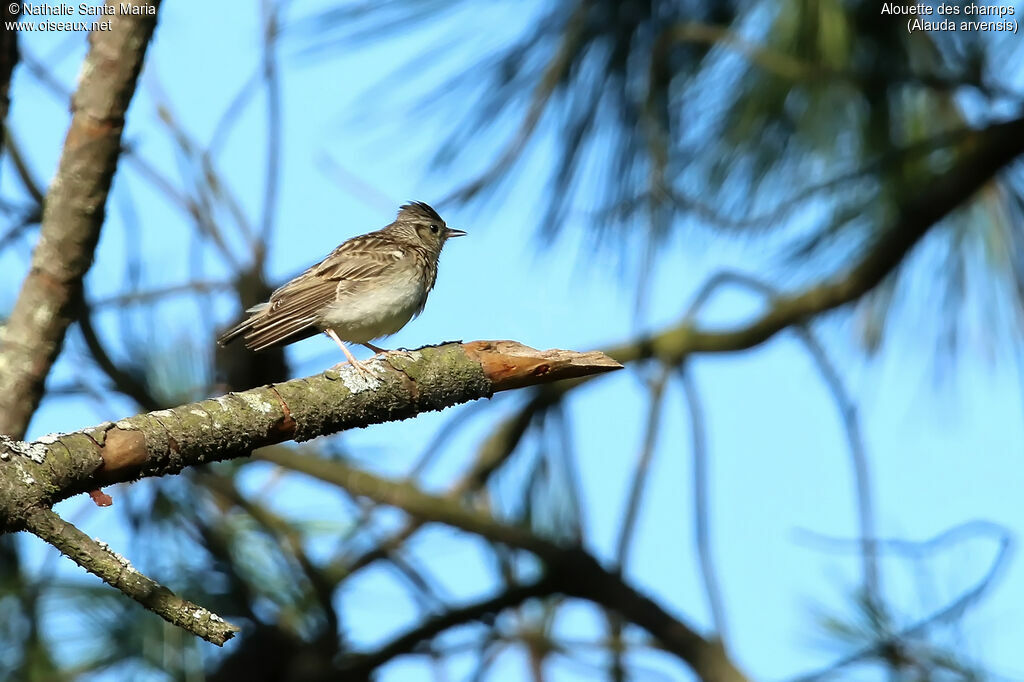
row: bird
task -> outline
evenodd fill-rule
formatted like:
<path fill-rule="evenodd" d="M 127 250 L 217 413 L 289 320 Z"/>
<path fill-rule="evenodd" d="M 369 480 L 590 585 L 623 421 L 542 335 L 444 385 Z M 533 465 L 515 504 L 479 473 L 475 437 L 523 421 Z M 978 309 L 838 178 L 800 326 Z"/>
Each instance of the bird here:
<path fill-rule="evenodd" d="M 274 291 L 267 301 L 249 308 L 247 317 L 223 333 L 217 340 L 224 347 L 241 336 L 249 350 L 258 351 L 290 344 L 323 332 L 338 345 L 351 365 L 369 375 L 373 373 L 349 352 L 346 342 L 364 345 L 378 355 L 388 352 L 370 342 L 396 333 L 424 309 L 428 295 L 436 281 L 440 254 L 447 239 L 465 235 L 464 231 L 448 227 L 437 211 L 424 202 L 412 201 L 401 206 L 394 221 L 382 229 L 348 239 L 323 259 Z"/>

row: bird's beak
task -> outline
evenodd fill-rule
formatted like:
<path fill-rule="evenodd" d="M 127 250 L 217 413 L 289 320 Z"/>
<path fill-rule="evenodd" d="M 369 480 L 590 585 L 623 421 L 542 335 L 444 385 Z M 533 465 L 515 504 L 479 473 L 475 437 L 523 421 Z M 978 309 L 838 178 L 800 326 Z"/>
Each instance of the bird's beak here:
<path fill-rule="evenodd" d="M 468 233 L 462 230 L 449 228 L 446 228 L 447 232 L 446 235 L 448 238 L 455 237 L 464 236 Z"/>

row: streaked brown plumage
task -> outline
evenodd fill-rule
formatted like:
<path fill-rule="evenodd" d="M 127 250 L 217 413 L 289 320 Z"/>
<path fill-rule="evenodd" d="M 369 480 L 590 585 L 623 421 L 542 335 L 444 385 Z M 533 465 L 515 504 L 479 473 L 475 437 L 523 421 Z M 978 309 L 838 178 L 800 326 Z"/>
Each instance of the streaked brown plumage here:
<path fill-rule="evenodd" d="M 249 308 L 249 317 L 227 331 L 217 341 L 224 346 L 242 335 L 248 348 L 257 351 L 298 341 L 323 331 L 337 342 L 350 362 L 360 367 L 342 342 L 360 343 L 380 352 L 369 341 L 395 333 L 422 310 L 436 279 L 439 256 L 446 239 L 466 233 L 448 228 L 434 209 L 422 202 L 413 202 L 402 206 L 395 221 L 381 230 L 347 240 L 320 262 L 274 291 L 268 302 Z"/>

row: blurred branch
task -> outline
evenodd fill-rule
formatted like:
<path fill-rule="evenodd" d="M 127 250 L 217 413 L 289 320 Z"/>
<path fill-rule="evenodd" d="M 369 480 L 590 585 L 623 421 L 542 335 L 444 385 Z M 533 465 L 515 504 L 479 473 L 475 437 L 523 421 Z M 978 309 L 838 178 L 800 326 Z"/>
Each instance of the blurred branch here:
<path fill-rule="evenodd" d="M 470 419 L 489 406 L 489 403 L 473 403 L 460 410 L 444 422 L 414 463 L 408 471 L 407 476 L 411 481 L 420 477 L 431 465 L 440 452 L 444 443 L 453 437 L 456 432 L 468 423 Z"/>
<path fill-rule="evenodd" d="M 643 440 L 635 466 L 624 515 L 617 542 L 615 555 L 617 568 L 621 573 L 625 570 L 628 560 L 628 554 L 641 502 L 660 428 L 660 422 L 663 411 L 663 402 L 664 392 L 669 376 L 670 368 L 662 367 L 660 373 L 649 383 L 649 405 Z M 627 677 L 623 659 L 623 620 L 620 614 L 609 614 L 609 638 L 612 643 L 611 649 L 610 678 L 616 682 L 625 681 Z"/>
<path fill-rule="evenodd" d="M 609 354 L 623 362 L 655 355 L 672 364 L 678 364 L 686 355 L 699 352 L 727 352 L 747 349 L 762 343 L 787 327 L 855 300 L 874 287 L 900 264 L 907 254 L 927 232 L 930 227 L 965 202 L 993 176 L 1024 151 L 1024 117 L 1004 123 L 996 124 L 968 136 L 965 142 L 964 160 L 948 172 L 938 177 L 923 192 L 904 195 L 895 221 L 880 230 L 877 237 L 860 258 L 847 272 L 793 294 L 779 296 L 769 310 L 749 324 L 724 332 L 704 331 L 687 322 L 673 329 L 611 350 Z"/>
<path fill-rule="evenodd" d="M 988 590 L 1009 558 L 1013 545 L 1012 536 L 1006 528 L 991 522 L 975 520 L 958 525 L 924 541 L 916 542 L 904 540 L 885 539 L 875 540 L 877 549 L 917 555 L 933 552 L 964 537 L 971 537 L 983 534 L 995 535 L 998 539 L 999 548 L 988 570 L 977 582 L 948 604 L 910 626 L 892 634 L 885 639 L 863 648 L 835 662 L 822 670 L 797 677 L 792 682 L 817 682 L 834 674 L 844 667 L 876 657 L 888 657 L 892 651 L 905 651 L 907 641 L 921 636 L 932 627 L 958 618 Z"/>
<path fill-rule="evenodd" d="M 223 281 L 209 280 L 211 281 L 197 281 L 157 288 L 146 291 L 131 291 L 93 300 L 88 304 L 91 309 L 110 307 L 121 307 L 134 304 L 149 304 L 165 298 L 188 294 L 208 294 L 220 291 L 230 291 L 233 287 L 233 282 Z"/>
<path fill-rule="evenodd" d="M 890 223 L 879 228 L 876 237 L 849 269 L 794 293 L 776 295 L 768 309 L 751 322 L 726 331 L 710 331 L 699 327 L 688 312 L 677 325 L 659 332 L 606 348 L 605 352 L 623 365 L 656 358 L 671 366 L 678 366 L 690 355 L 700 353 L 725 353 L 747 350 L 763 343 L 781 331 L 857 300 L 872 289 L 897 268 L 909 252 L 935 224 L 970 200 L 973 195 L 1024 151 L 1024 117 L 956 136 L 961 140 L 961 163 L 938 176 L 921 192 L 904 194 L 896 216 Z M 537 396 L 549 401 L 559 401 L 565 394 L 590 380 L 581 378 L 538 389 Z M 713 290 L 704 288 L 693 305 L 711 295 Z"/>
<path fill-rule="evenodd" d="M 643 441 L 636 462 L 625 513 L 616 546 L 616 562 L 619 570 L 623 570 L 628 562 L 628 554 L 631 540 L 643 495 L 644 488 L 648 475 L 660 427 L 661 416 L 663 411 L 662 402 L 664 391 L 669 375 L 669 368 L 664 368 L 651 383 L 649 390 L 649 406 Z"/>
<path fill-rule="evenodd" d="M 557 52 L 547 65 L 535 88 L 529 108 L 520 124 L 519 129 L 495 160 L 482 172 L 471 181 L 460 187 L 441 200 L 441 204 L 456 201 L 465 201 L 474 197 L 508 170 L 524 151 L 527 142 L 533 133 L 558 85 L 568 72 L 580 47 L 580 42 L 586 28 L 586 20 L 589 7 L 587 2 L 579 2 L 569 19 L 565 28 Z"/>
<path fill-rule="evenodd" d="M 418 603 L 420 608 L 423 613 L 431 612 L 435 613 L 444 607 L 444 600 L 438 589 L 437 585 L 431 582 L 430 577 L 425 571 L 418 567 L 412 557 L 395 554 L 389 557 L 389 562 L 388 566 L 395 574 L 412 588 L 411 595 Z"/>
<path fill-rule="evenodd" d="M 535 418 L 552 404 L 543 397 L 535 397 L 520 410 L 501 421 L 480 446 L 469 468 L 451 489 L 449 494 L 454 497 L 482 488 L 492 475 L 509 457 L 521 441 L 528 428 Z"/>
<path fill-rule="evenodd" d="M 5 141 L 3 133 L 7 130 L 7 117 L 10 103 L 9 88 L 13 71 L 19 59 L 17 31 L 5 28 L 0 33 L 0 153 L 2 153 Z M 16 20 L 20 14 L 21 10 L 20 1 L 11 3 L 4 3 L 0 12 L 0 22 L 4 23 Z"/>
<path fill-rule="evenodd" d="M 678 43 L 699 43 L 714 46 L 724 45 L 730 47 L 747 58 L 751 63 L 772 74 L 790 80 L 798 80 L 834 78 L 838 76 L 834 70 L 800 60 L 780 51 L 746 40 L 727 27 L 697 22 L 680 22 L 665 29 L 655 42 L 651 65 L 652 73 L 665 67 L 663 63 L 668 58 L 669 48 Z"/>
<path fill-rule="evenodd" d="M 324 152 L 317 156 L 316 164 L 321 172 L 330 177 L 339 188 L 347 194 L 369 207 L 378 211 L 391 211 L 394 205 L 399 203 L 364 179 L 360 175 L 345 168 L 336 158 Z"/>
<path fill-rule="evenodd" d="M 586 537 L 586 526 L 584 512 L 583 494 L 581 488 L 582 484 L 568 411 L 563 403 L 556 403 L 551 406 L 548 416 L 548 424 L 554 421 L 558 439 L 555 448 L 561 469 L 566 481 L 565 485 L 560 487 L 566 499 L 566 503 L 570 510 L 573 527 L 570 535 L 579 542 L 583 542 Z"/>
<path fill-rule="evenodd" d="M 4 331 L 0 361 L 0 432 L 21 438 L 42 396 L 46 377 L 61 349 L 67 328 L 75 318 L 75 308 L 81 297 L 82 279 L 90 267 L 104 217 L 104 206 L 119 156 L 124 119 L 156 20 L 159 0 L 137 0 L 131 4 L 141 9 L 139 14 L 117 12 L 111 19 L 111 31 L 91 33 L 91 46 L 83 64 L 81 80 L 73 101 L 73 114 L 58 169 L 45 201 L 40 238 L 34 251 L 30 269 Z"/>
<path fill-rule="evenodd" d="M 48 509 L 36 509 L 26 517 L 26 529 L 53 546 L 83 568 L 138 602 L 170 623 L 184 629 L 213 644 L 222 645 L 240 629 L 206 609 L 174 595 L 170 590 L 142 574 L 123 557 L 113 552 L 106 544 L 90 538 L 75 526 L 65 521 Z"/>
<path fill-rule="evenodd" d="M 239 491 L 233 478 L 219 474 L 209 473 L 200 477 L 200 482 L 214 493 L 223 498 L 243 511 L 264 529 L 282 549 L 289 552 L 307 580 L 317 604 L 324 615 L 324 632 L 336 633 L 338 629 L 339 618 L 332 600 L 334 584 L 326 579 L 322 570 L 314 564 L 303 547 L 303 536 L 291 523 L 264 506 L 251 501 Z"/>
<path fill-rule="evenodd" d="M 146 382 L 136 374 L 122 368 L 112 360 L 102 343 L 92 323 L 92 313 L 87 304 L 81 304 L 78 320 L 79 327 L 88 350 L 95 362 L 112 383 L 115 390 L 129 397 L 145 410 L 157 410 L 165 407 L 153 394 Z"/>
<path fill-rule="evenodd" d="M 446 493 L 449 498 L 456 499 L 483 486 L 489 478 L 513 452 L 536 415 L 550 405 L 545 395 L 540 395 L 527 403 L 521 410 L 502 421 L 481 446 L 470 468 Z M 368 566 L 375 562 L 389 557 L 424 525 L 424 520 L 412 517 L 398 530 L 379 542 L 372 548 L 354 557 L 345 554 L 333 561 L 330 568 L 331 575 L 339 580 Z M 371 518 L 367 514 L 362 524 L 368 523 Z"/>
<path fill-rule="evenodd" d="M 132 167 L 157 190 L 174 205 L 187 214 L 192 210 L 191 200 L 182 193 L 161 170 L 136 152 L 131 144 L 122 140 L 122 156 L 125 162 Z M 58 99 L 71 105 L 71 93 L 61 81 L 51 73 L 45 60 L 36 58 L 31 52 L 23 51 L 21 60 L 28 72 L 35 76 L 38 81 Z"/>
<path fill-rule="evenodd" d="M 288 469 L 309 475 L 347 490 L 352 495 L 369 498 L 379 503 L 394 506 L 418 518 L 452 526 L 495 542 L 533 553 L 545 563 L 554 591 L 593 602 L 615 611 L 652 634 L 665 649 L 687 662 L 702 680 L 741 682 L 747 678 L 727 658 L 719 643 L 706 641 L 693 628 L 664 611 L 660 605 L 635 590 L 618 575 L 603 568 L 594 557 L 581 548 L 556 544 L 520 527 L 508 525 L 469 509 L 450 499 L 427 494 L 408 483 L 389 481 L 339 462 L 298 456 L 278 449 L 271 452 L 254 453 L 254 457 L 272 462 Z"/>
<path fill-rule="evenodd" d="M 3 235 L 0 235 L 0 252 L 14 244 L 20 239 L 39 221 L 40 214 L 30 208 L 28 214 L 17 220 Z"/>
<path fill-rule="evenodd" d="M 728 638 L 725 610 L 711 549 L 711 538 L 709 516 L 709 485 L 707 443 L 704 413 L 691 368 L 684 366 L 679 371 L 690 419 L 693 464 L 694 516 L 694 531 L 698 561 L 710 612 L 717 636 L 724 646 Z"/>
<path fill-rule="evenodd" d="M 807 349 L 835 402 L 842 422 L 850 452 L 857 504 L 858 521 L 862 546 L 862 579 L 865 596 L 874 608 L 881 609 L 883 603 L 880 586 L 876 552 L 873 539 L 875 531 L 874 508 L 868 459 L 864 446 L 855 404 L 847 392 L 842 380 L 822 346 L 807 324 L 798 324 L 793 327 L 797 337 Z M 766 297 L 771 304 L 778 299 L 779 293 L 772 287 L 751 276 L 735 272 L 724 271 L 716 274 L 707 281 L 690 307 L 687 317 L 692 317 L 696 312 L 723 284 L 735 284 L 752 290 Z M 688 400 L 691 394 L 687 387 Z"/>
<path fill-rule="evenodd" d="M 3 210 L 7 213 L 17 215 L 10 227 L 0 238 L 0 251 L 4 250 L 27 233 L 30 228 L 41 221 L 44 201 L 44 195 L 40 185 L 35 176 L 29 168 L 21 152 L 20 146 L 8 127 L 0 126 L 3 131 L 2 148 L 6 150 L 8 158 L 11 162 L 19 179 L 33 201 L 25 207 L 4 206 Z"/>
<path fill-rule="evenodd" d="M 233 272 L 241 270 L 238 260 L 229 246 L 214 213 L 214 199 L 221 199 L 248 241 L 252 238 L 247 219 L 226 182 L 221 178 L 208 154 L 201 152 L 199 146 L 178 123 L 174 115 L 169 98 L 161 93 L 157 93 L 159 119 L 164 125 L 176 148 L 182 180 L 191 182 L 192 195 L 183 196 L 184 208 L 192 220 L 199 236 L 211 243 Z M 154 173 L 150 179 L 157 180 L 160 176 Z"/>
<path fill-rule="evenodd" d="M 494 597 L 440 614 L 429 619 L 370 653 L 355 655 L 342 663 L 341 672 L 355 679 L 367 679 L 369 674 L 392 659 L 404 654 L 416 652 L 418 646 L 449 629 L 468 622 L 491 618 L 505 609 L 517 606 L 528 599 L 546 595 L 557 590 L 552 580 L 545 577 L 531 584 L 508 587 Z"/>
<path fill-rule="evenodd" d="M 12 135 L 9 128 L 5 128 L 3 135 L 3 144 L 19 178 L 32 199 L 41 209 L 44 202 L 44 194 L 40 184 L 30 169 L 21 152 L 21 148 Z"/>
<path fill-rule="evenodd" d="M 875 536 L 875 516 L 869 463 L 862 436 L 856 406 L 847 392 L 837 371 L 829 359 L 823 347 L 807 327 L 802 325 L 796 328 L 797 334 L 809 351 L 835 401 L 848 443 L 853 471 L 855 497 L 861 537 L 862 575 L 864 595 L 874 609 L 882 609 L 883 603 L 879 574 Z"/>
<path fill-rule="evenodd" d="M 279 9 L 275 4 L 275 0 L 262 0 L 261 5 L 263 20 L 263 75 L 266 88 L 267 108 L 267 151 L 261 227 L 259 238 L 256 243 L 255 263 L 262 264 L 271 240 L 279 187 L 281 138 L 282 129 L 281 116 L 281 89 L 275 54 L 279 29 Z"/>

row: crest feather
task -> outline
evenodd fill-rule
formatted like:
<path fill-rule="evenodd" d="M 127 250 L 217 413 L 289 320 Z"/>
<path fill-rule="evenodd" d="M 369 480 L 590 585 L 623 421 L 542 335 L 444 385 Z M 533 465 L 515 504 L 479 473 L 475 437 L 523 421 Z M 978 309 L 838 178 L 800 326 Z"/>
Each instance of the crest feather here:
<path fill-rule="evenodd" d="M 424 202 L 416 201 L 412 201 L 401 206 L 398 215 L 398 219 L 421 219 L 429 221 L 437 221 L 444 225 L 443 220 L 436 210 Z"/>

